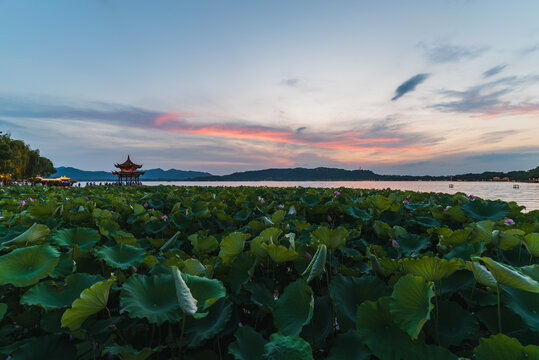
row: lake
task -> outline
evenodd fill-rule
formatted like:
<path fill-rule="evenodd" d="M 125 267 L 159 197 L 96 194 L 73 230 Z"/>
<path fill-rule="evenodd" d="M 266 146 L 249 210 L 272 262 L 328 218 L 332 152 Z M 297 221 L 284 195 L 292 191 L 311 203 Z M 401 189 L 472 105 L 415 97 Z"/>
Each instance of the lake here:
<path fill-rule="evenodd" d="M 493 200 L 514 201 L 521 206 L 525 206 L 527 211 L 535 210 L 539 210 L 539 183 L 484 182 L 460 182 L 438 181 L 256 181 L 234 182 L 222 182 L 218 181 L 210 182 L 173 181 L 169 182 L 146 181 L 142 184 L 151 186 L 162 185 L 187 186 L 257 186 L 280 187 L 294 187 L 298 186 L 303 187 L 338 188 L 338 187 L 372 189 L 384 189 L 389 188 L 399 190 L 410 190 L 420 192 L 437 192 L 452 193 L 462 192 L 466 194 L 472 194 L 481 198 Z M 514 184 L 519 185 L 519 189 L 513 189 Z M 85 186 L 87 182 L 80 182 L 81 186 Z M 453 188 L 448 187 L 453 183 Z"/>

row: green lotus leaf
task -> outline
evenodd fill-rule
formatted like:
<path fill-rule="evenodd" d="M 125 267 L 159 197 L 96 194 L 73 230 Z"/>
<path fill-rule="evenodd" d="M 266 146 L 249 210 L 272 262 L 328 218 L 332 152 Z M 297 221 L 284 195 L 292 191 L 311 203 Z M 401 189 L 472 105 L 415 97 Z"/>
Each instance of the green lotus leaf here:
<path fill-rule="evenodd" d="M 278 224 L 282 223 L 285 217 L 286 213 L 284 210 L 278 210 L 273 214 L 271 218 L 273 223 L 276 224 Z"/>
<path fill-rule="evenodd" d="M 261 258 L 266 258 L 268 255 L 266 250 L 261 246 L 267 244 L 279 244 L 278 239 L 282 232 L 279 228 L 271 227 L 266 229 L 265 229 L 256 237 L 251 241 L 250 246 L 250 251 L 258 257 Z"/>
<path fill-rule="evenodd" d="M 465 260 L 470 260 L 474 256 L 480 256 L 484 250 L 483 242 L 477 242 L 475 243 L 468 243 L 453 247 L 448 253 L 443 256 L 444 258 L 449 260 L 455 258 Z"/>
<path fill-rule="evenodd" d="M 99 234 L 97 230 L 83 227 L 77 227 L 77 228 L 58 230 L 51 236 L 56 244 L 61 246 L 76 247 L 86 250 L 92 248 L 99 240 Z"/>
<path fill-rule="evenodd" d="M 82 291 L 92 286 L 92 285 L 100 280 L 99 275 L 94 275 L 82 273 L 68 275 L 65 280 L 65 284 L 57 283 L 53 281 L 46 281 L 35 285 L 26 292 L 21 299 L 20 303 L 28 305 L 37 305 L 42 307 L 46 310 L 69 307 L 80 296 Z"/>
<path fill-rule="evenodd" d="M 193 258 L 191 258 L 186 260 L 182 263 L 184 264 L 183 271 L 184 272 L 190 275 L 194 275 L 198 276 L 202 275 L 206 271 L 206 267 L 198 260 Z"/>
<path fill-rule="evenodd" d="M 270 341 L 265 346 L 265 351 L 264 358 L 270 360 L 314 360 L 312 354 L 312 350 L 309 344 L 299 336 L 292 335 L 288 336 L 279 333 L 275 333 L 270 336 Z"/>
<path fill-rule="evenodd" d="M 65 253 L 61 255 L 57 264 L 53 271 L 50 275 L 50 277 L 56 279 L 60 278 L 64 278 L 75 271 L 76 267 L 76 263 L 73 259 L 73 253 Z"/>
<path fill-rule="evenodd" d="M 470 201 L 462 205 L 461 208 L 466 215 L 471 218 L 475 220 L 492 220 L 494 221 L 504 219 L 511 211 L 507 203 L 499 201 L 483 201 L 473 200 L 475 201 Z"/>
<path fill-rule="evenodd" d="M 162 251 L 164 251 L 170 249 L 176 242 L 181 233 L 180 231 L 177 231 L 166 243 L 161 246 L 159 250 Z"/>
<path fill-rule="evenodd" d="M 320 276 L 324 273 L 327 255 L 327 246 L 321 243 L 318 247 L 316 252 L 309 264 L 301 276 L 305 276 L 309 272 L 308 280 L 307 278 L 307 283 L 316 278 Z"/>
<path fill-rule="evenodd" d="M 182 272 L 181 276 L 190 290 L 193 297 L 197 300 L 199 312 L 203 311 L 207 309 L 220 299 L 226 296 L 226 290 L 222 282 L 216 279 L 209 279 L 205 277 L 193 276 Z"/>
<path fill-rule="evenodd" d="M 414 218 L 414 221 L 418 224 L 422 226 L 430 228 L 438 227 L 442 224 L 439 221 L 434 218 L 425 216 L 418 216 Z"/>
<path fill-rule="evenodd" d="M 357 316 L 357 307 L 366 300 L 375 300 L 382 296 L 388 295 L 392 292 L 385 282 L 374 276 L 350 277 L 337 274 L 332 281 L 330 294 L 334 303 L 337 319 L 340 329 L 344 331 L 355 328 Z"/>
<path fill-rule="evenodd" d="M 484 242 L 485 244 L 489 244 L 493 242 L 493 234 L 494 224 L 492 220 L 486 220 L 475 223 L 470 240 L 472 242 Z"/>
<path fill-rule="evenodd" d="M 397 237 L 397 241 L 399 246 L 399 251 L 404 254 L 409 254 L 418 253 L 422 250 L 427 248 L 430 244 L 429 238 L 415 234 L 409 233 L 404 235 Z"/>
<path fill-rule="evenodd" d="M 533 264 L 535 265 L 531 265 L 520 267 L 520 271 L 527 275 L 536 281 L 539 281 L 539 264 Z"/>
<path fill-rule="evenodd" d="M 510 229 L 499 233 L 499 240 L 498 247 L 503 250 L 507 250 L 512 249 L 518 247 L 522 243 L 525 232 L 519 229 Z"/>
<path fill-rule="evenodd" d="M 197 234 L 191 234 L 188 238 L 192 245 L 195 252 L 203 254 L 209 253 L 219 248 L 219 244 L 216 238 L 212 236 L 205 236 Z"/>
<path fill-rule="evenodd" d="M 77 359 L 77 350 L 73 342 L 65 335 L 48 335 L 40 336 L 32 339 L 23 345 L 18 347 L 11 358 L 14 360 L 47 360 L 70 359 Z"/>
<path fill-rule="evenodd" d="M 161 351 L 160 347 L 153 349 L 146 347 L 140 350 L 135 350 L 131 344 L 123 345 L 114 344 L 108 346 L 104 348 L 102 354 L 104 355 L 108 354 L 111 355 L 116 356 L 121 360 L 143 360 L 147 359 L 157 352 Z"/>
<path fill-rule="evenodd" d="M 249 209 L 244 208 L 236 213 L 234 218 L 238 221 L 241 222 L 247 221 L 252 213 L 253 212 Z"/>
<path fill-rule="evenodd" d="M 472 261 L 466 263 L 467 268 L 472 271 L 475 278 L 477 282 L 490 288 L 496 289 L 498 283 L 490 271 L 483 265 L 476 261 Z"/>
<path fill-rule="evenodd" d="M 524 348 L 517 339 L 511 338 L 503 334 L 492 335 L 490 338 L 481 338 L 479 346 L 474 349 L 474 353 L 477 360 L 506 360 L 510 359 L 515 360 L 528 360 Z"/>
<path fill-rule="evenodd" d="M 370 351 L 363 345 L 361 337 L 358 331 L 354 330 L 350 330 L 347 332 L 336 336 L 334 343 L 326 360 L 339 360 L 343 359 L 364 360 L 370 359 L 371 355 Z"/>
<path fill-rule="evenodd" d="M 144 228 L 144 230 L 148 233 L 152 235 L 160 234 L 161 233 L 167 228 L 168 224 L 167 222 L 154 220 L 155 221 L 150 221 L 145 223 Z"/>
<path fill-rule="evenodd" d="M 320 200 L 317 195 L 313 194 L 306 194 L 306 195 L 300 198 L 300 201 L 305 204 L 311 207 L 313 207 L 319 204 L 320 202 Z"/>
<path fill-rule="evenodd" d="M 327 246 L 331 250 L 335 250 L 345 245 L 347 240 L 349 236 L 348 230 L 341 226 L 336 229 L 330 229 L 326 227 L 322 226 L 312 232 L 311 235 L 312 241 L 315 243 L 321 243 Z"/>
<path fill-rule="evenodd" d="M 260 283 L 250 282 L 245 286 L 246 290 L 251 293 L 251 301 L 258 306 L 266 310 L 266 312 L 272 312 L 275 304 L 275 300 L 271 291 L 264 285 Z"/>
<path fill-rule="evenodd" d="M 180 272 L 176 266 L 172 266 L 172 272 L 174 279 L 175 286 L 176 292 L 177 297 L 180 308 L 183 312 L 190 315 L 194 315 L 197 311 L 197 300 L 193 297 L 189 288 L 182 277 Z"/>
<path fill-rule="evenodd" d="M 34 246 L 16 249 L 7 254 L 0 257 L 0 285 L 11 284 L 17 287 L 23 287 L 32 285 L 51 274 L 58 262 L 60 254 L 54 247 L 47 245 L 36 245 Z"/>
<path fill-rule="evenodd" d="M 440 339 L 440 344 L 448 348 L 451 346 L 457 346 L 467 339 L 473 339 L 479 330 L 479 324 L 472 313 L 463 309 L 458 303 L 451 301 L 442 301 L 438 303 L 438 332 Z M 426 333 L 434 334 L 436 333 L 436 329 L 434 321 L 430 321 L 425 325 Z"/>
<path fill-rule="evenodd" d="M 161 199 L 157 199 L 158 198 L 154 199 L 150 199 L 148 202 L 149 207 L 159 210 L 163 209 L 164 207 L 164 203 Z"/>
<path fill-rule="evenodd" d="M 465 223 L 467 219 L 466 215 L 465 215 L 460 206 L 452 206 L 452 207 L 448 209 L 443 212 L 444 216 L 448 217 L 455 222 L 461 223 Z"/>
<path fill-rule="evenodd" d="M 257 258 L 253 254 L 248 252 L 244 252 L 236 257 L 230 266 L 230 270 L 228 274 L 228 283 L 230 287 L 234 293 L 239 293 L 241 289 L 241 286 L 249 282 L 252 278 L 254 274 L 255 266 L 257 262 Z"/>
<path fill-rule="evenodd" d="M 65 311 L 61 319 L 61 327 L 67 327 L 71 330 L 77 330 L 88 317 L 104 309 L 107 304 L 111 286 L 117 280 L 114 276 L 107 280 L 95 283 L 90 287 L 82 291 L 79 298 L 74 301 L 70 309 Z"/>
<path fill-rule="evenodd" d="M 138 266 L 141 262 L 147 255 L 146 250 L 125 244 L 118 244 L 112 247 L 105 246 L 100 248 L 96 251 L 97 258 L 106 262 L 110 266 L 114 268 L 124 269 L 128 269 L 132 266 Z"/>
<path fill-rule="evenodd" d="M 504 294 L 503 303 L 516 314 L 521 317 L 524 322 L 537 332 L 539 332 L 539 294 L 512 288 L 504 288 L 508 295 Z"/>
<path fill-rule="evenodd" d="M 18 246 L 16 247 L 32 245 L 41 241 L 50 233 L 50 229 L 46 225 L 35 223 L 23 233 L 12 239 L 8 241 L 6 241 L 1 245 L 6 246 Z"/>
<path fill-rule="evenodd" d="M 531 331 L 526 323 L 522 319 L 521 317 L 517 316 L 509 309 L 503 306 L 500 309 L 500 315 L 504 334 L 508 336 L 516 338 L 520 341 L 523 341 L 527 343 L 534 342 L 538 334 Z M 488 307 L 484 307 L 474 314 L 481 322 L 491 334 L 499 333 L 498 322 L 498 316 L 497 305 Z M 527 293 L 533 295 L 532 293 Z"/>
<path fill-rule="evenodd" d="M 275 325 L 283 334 L 287 334 L 299 335 L 304 324 L 309 323 L 313 314 L 314 304 L 313 291 L 304 280 L 300 278 L 286 287 L 283 293 L 275 303 L 275 309 L 273 313 L 273 317 Z"/>
<path fill-rule="evenodd" d="M 122 306 L 131 318 L 146 318 L 150 323 L 160 325 L 166 321 L 175 322 L 181 320 L 181 314 L 177 297 L 175 283 L 172 274 L 164 274 L 149 276 L 134 274 L 123 284 L 120 296 L 120 302 Z"/>
<path fill-rule="evenodd" d="M 384 222 L 379 220 L 375 220 L 373 225 L 373 229 L 378 237 L 386 239 L 389 239 L 394 238 L 394 231 L 391 226 Z"/>
<path fill-rule="evenodd" d="M 346 208 L 346 214 L 347 214 L 351 216 L 355 219 L 360 219 L 364 221 L 369 221 L 372 217 L 372 216 L 364 210 L 356 207 L 351 207 L 351 206 Z"/>
<path fill-rule="evenodd" d="M 391 206 L 393 202 L 393 200 L 389 198 L 387 198 L 379 194 L 376 195 L 369 198 L 378 211 L 381 213 L 389 209 L 390 209 Z"/>
<path fill-rule="evenodd" d="M 430 300 L 435 296 L 433 283 L 426 283 L 421 277 L 408 274 L 399 279 L 394 287 L 390 302 L 390 311 L 396 323 L 414 339 L 416 340 L 423 326 L 430 318 L 430 313 L 434 307 Z"/>
<path fill-rule="evenodd" d="M 262 359 L 265 351 L 264 347 L 266 340 L 257 332 L 249 326 L 242 326 L 234 334 L 236 341 L 231 343 L 228 348 L 228 352 L 233 355 L 236 360 L 245 360 Z"/>
<path fill-rule="evenodd" d="M 539 293 L 539 283 L 517 269 L 507 265 L 497 262 L 490 258 L 486 257 L 481 257 L 473 259 L 483 261 L 490 272 L 499 284 L 502 284 L 510 287 L 535 293 Z"/>
<path fill-rule="evenodd" d="M 357 328 L 361 335 L 364 345 L 365 343 L 375 356 L 382 360 L 401 360 L 403 353 L 414 345 L 408 334 L 400 329 L 400 327 L 393 322 L 389 309 L 389 299 L 386 297 L 381 297 L 376 301 L 364 301 L 357 309 Z"/>
<path fill-rule="evenodd" d="M 108 237 L 113 239 L 115 240 L 117 244 L 125 244 L 137 247 L 139 247 L 137 240 L 134 235 L 129 232 L 121 230 L 115 230 L 108 235 Z"/>
<path fill-rule="evenodd" d="M 187 338 L 188 347 L 196 347 L 201 345 L 206 340 L 212 339 L 227 330 L 227 326 L 232 316 L 232 304 L 224 299 L 222 299 L 209 309 L 208 315 L 202 318 L 192 317 L 188 317 L 185 325 Z"/>
<path fill-rule="evenodd" d="M 230 263 L 234 258 L 242 252 L 246 241 L 251 235 L 238 232 L 233 232 L 221 240 L 219 256 L 220 256 L 224 264 Z"/>
<path fill-rule="evenodd" d="M 529 253 L 535 257 L 539 257 L 539 233 L 530 233 L 532 234 L 527 234 L 524 238 L 524 244 Z"/>
<path fill-rule="evenodd" d="M 8 308 L 7 304 L 3 303 L 0 303 L 0 319 L 1 321 L 4 317 L 6 313 Z"/>
<path fill-rule="evenodd" d="M 277 245 L 273 244 L 262 244 L 261 247 L 270 257 L 275 263 L 282 263 L 295 260 L 298 256 L 298 253 L 294 249 L 288 248 L 282 245 Z"/>
<path fill-rule="evenodd" d="M 429 257 L 425 256 L 421 258 L 409 258 L 401 260 L 401 263 L 405 271 L 421 277 L 427 281 L 436 282 L 450 275 L 461 268 L 461 264 L 455 259 L 449 260 L 441 259 L 437 257 Z"/>
<path fill-rule="evenodd" d="M 315 298 L 313 315 L 310 323 L 304 326 L 300 336 L 310 342 L 311 346 L 315 349 L 317 349 L 325 346 L 328 335 L 334 330 L 333 328 L 334 322 L 331 303 L 329 296 L 319 296 Z"/>
<path fill-rule="evenodd" d="M 447 228 L 442 228 L 439 233 L 440 245 L 449 245 L 453 246 L 460 245 L 466 243 L 469 237 L 473 230 L 472 228 L 468 227 L 464 229 L 460 229 L 453 231 Z"/>

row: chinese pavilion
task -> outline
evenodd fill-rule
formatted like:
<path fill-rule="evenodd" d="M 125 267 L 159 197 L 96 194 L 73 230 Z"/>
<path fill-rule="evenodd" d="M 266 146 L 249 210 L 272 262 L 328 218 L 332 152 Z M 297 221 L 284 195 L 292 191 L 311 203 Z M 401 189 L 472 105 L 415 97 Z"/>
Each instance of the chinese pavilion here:
<path fill-rule="evenodd" d="M 130 159 L 129 154 L 127 159 L 124 163 L 120 164 L 115 164 L 115 167 L 121 170 L 111 172 L 118 177 L 118 185 L 126 185 L 140 185 L 141 183 L 139 177 L 145 173 L 141 171 L 136 171 L 143 166 L 133 163 Z"/>

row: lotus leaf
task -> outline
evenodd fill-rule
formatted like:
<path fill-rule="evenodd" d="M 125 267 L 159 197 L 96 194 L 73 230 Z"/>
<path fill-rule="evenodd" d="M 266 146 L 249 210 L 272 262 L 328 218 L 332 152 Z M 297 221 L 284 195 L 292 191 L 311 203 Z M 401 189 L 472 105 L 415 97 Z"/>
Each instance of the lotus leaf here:
<path fill-rule="evenodd" d="M 307 283 L 323 274 L 325 270 L 326 259 L 327 255 L 327 248 L 325 244 L 320 244 L 317 249 L 315 254 L 311 260 L 308 266 L 303 273 L 302 276 L 304 276 L 309 272 L 308 280 L 307 278 Z"/>
<path fill-rule="evenodd" d="M 489 244 L 493 242 L 493 234 L 494 224 L 491 220 L 486 220 L 475 223 L 470 241 L 475 242 L 484 242 L 485 244 Z"/>
<path fill-rule="evenodd" d="M 524 348 L 517 339 L 511 338 L 503 334 L 492 335 L 490 338 L 481 338 L 480 345 L 475 348 L 474 353 L 477 360 L 505 360 L 509 359 L 518 360 L 528 360 Z"/>
<path fill-rule="evenodd" d="M 483 261 L 490 272 L 499 284 L 502 284 L 510 287 L 535 293 L 539 293 L 539 283 L 521 272 L 517 269 L 510 266 L 499 263 L 488 257 L 481 257 L 473 259 Z"/>
<path fill-rule="evenodd" d="M 351 207 L 351 206 L 346 208 L 346 214 L 347 214 L 351 216 L 355 219 L 360 219 L 364 221 L 369 221 L 372 217 L 372 216 L 364 210 L 356 207 Z"/>
<path fill-rule="evenodd" d="M 539 257 L 539 233 L 532 233 L 525 236 L 524 237 L 524 244 L 529 253 L 535 257 Z"/>
<path fill-rule="evenodd" d="M 464 244 L 468 239 L 473 230 L 473 229 L 468 227 L 464 229 L 460 229 L 453 231 L 447 228 L 441 228 L 439 234 L 440 244 L 445 245 L 452 245 L 452 246 Z"/>
<path fill-rule="evenodd" d="M 251 235 L 238 232 L 234 232 L 222 239 L 220 245 L 220 251 L 219 256 L 221 257 L 224 264 L 230 263 L 233 259 L 243 251 L 244 246 L 245 242 Z"/>
<path fill-rule="evenodd" d="M 530 328 L 539 333 L 539 294 L 512 288 L 503 288 L 508 293 L 507 297 L 504 293 L 503 303 L 516 314 L 521 317 L 523 321 L 530 326 Z"/>
<path fill-rule="evenodd" d="M 250 246 L 250 251 L 258 257 L 260 258 L 264 258 L 268 256 L 267 251 L 261 246 L 263 245 L 274 244 L 278 244 L 278 237 L 283 233 L 280 229 L 273 227 L 265 229 L 255 238 L 251 241 Z"/>
<path fill-rule="evenodd" d="M 232 316 L 232 304 L 221 298 L 209 311 L 209 314 L 203 318 L 189 317 L 186 322 L 186 333 L 188 336 L 188 347 L 196 347 L 200 345 L 205 341 L 217 336 L 227 329 L 227 324 L 230 320 Z"/>
<path fill-rule="evenodd" d="M 461 264 L 455 259 L 449 260 L 441 259 L 437 257 L 431 257 L 423 256 L 425 257 L 412 259 L 410 258 L 402 260 L 401 263 L 405 271 L 409 272 L 417 276 L 420 276 L 427 281 L 436 282 L 450 275 L 461 268 Z"/>
<path fill-rule="evenodd" d="M 189 288 L 182 277 L 180 272 L 176 266 L 173 266 L 172 269 L 177 297 L 180 308 L 185 314 L 194 315 L 197 311 L 197 300 L 193 297 Z"/>
<path fill-rule="evenodd" d="M 45 225 L 35 223 L 23 233 L 12 239 L 8 241 L 6 241 L 1 245 L 6 246 L 14 246 L 18 247 L 32 245 L 37 243 L 44 239 L 50 232 L 50 229 Z"/>
<path fill-rule="evenodd" d="M 3 303 L 0 303 L 0 319 L 1 321 L 4 317 L 6 313 L 8 308 L 7 304 Z"/>
<path fill-rule="evenodd" d="M 45 360 L 70 359 L 75 359 L 77 356 L 77 350 L 74 344 L 64 335 L 48 335 L 35 338 L 20 347 L 13 353 L 12 360 L 32 360 L 36 359 Z"/>
<path fill-rule="evenodd" d="M 116 344 L 107 346 L 103 350 L 103 354 L 106 355 L 106 354 L 118 356 L 119 360 L 143 360 L 147 359 L 157 352 L 161 350 L 160 348 L 153 349 L 146 347 L 140 350 L 136 350 L 130 345 L 125 345 L 121 346 Z"/>
<path fill-rule="evenodd" d="M 140 263 L 147 255 L 146 251 L 142 249 L 130 245 L 124 244 L 118 244 L 112 247 L 105 246 L 101 248 L 96 251 L 97 257 L 101 260 L 105 261 L 108 265 L 114 268 L 124 269 L 128 269 L 132 266 L 138 266 Z"/>
<path fill-rule="evenodd" d="M 75 261 L 73 260 L 74 254 L 70 252 L 71 253 L 65 253 L 61 255 L 57 264 L 53 271 L 50 275 L 51 278 L 64 278 L 75 271 L 76 267 Z"/>
<path fill-rule="evenodd" d="M 414 220 L 416 223 L 422 226 L 429 228 L 439 227 L 441 225 L 439 221 L 431 217 L 421 216 L 416 216 Z"/>
<path fill-rule="evenodd" d="M 498 283 L 491 272 L 483 265 L 476 261 L 467 262 L 467 267 L 472 271 L 475 278 L 477 282 L 490 288 L 497 288 Z"/>
<path fill-rule="evenodd" d="M 322 226 L 312 232 L 311 235 L 313 242 L 317 243 L 321 243 L 327 246 L 331 250 L 335 250 L 345 245 L 349 235 L 348 231 L 343 227 L 339 227 L 336 229 L 330 229 L 326 227 Z"/>
<path fill-rule="evenodd" d="M 212 236 L 204 236 L 196 234 L 191 234 L 188 238 L 192 245 L 195 252 L 204 254 L 209 253 L 219 248 L 219 244 L 216 238 Z"/>
<path fill-rule="evenodd" d="M 338 360 L 345 359 L 362 360 L 366 360 L 370 359 L 370 351 L 363 345 L 361 337 L 357 330 L 350 330 L 344 334 L 340 334 L 335 338 L 335 342 L 331 349 L 327 360 Z"/>
<path fill-rule="evenodd" d="M 404 235 L 396 237 L 399 247 L 400 252 L 404 254 L 412 254 L 420 252 L 420 250 L 426 249 L 430 244 L 429 239 L 416 234 L 409 233 Z"/>
<path fill-rule="evenodd" d="M 299 279 L 286 287 L 283 293 L 275 303 L 275 309 L 273 313 L 274 323 L 281 333 L 286 334 L 299 335 L 303 326 L 310 322 L 313 313 L 314 305 L 314 299 L 312 290 L 303 279 Z"/>
<path fill-rule="evenodd" d="M 61 327 L 67 327 L 71 330 L 77 330 L 88 317 L 102 310 L 106 307 L 108 300 L 110 289 L 112 285 L 116 280 L 115 276 L 105 281 L 97 282 L 90 287 L 82 291 L 79 298 L 74 301 L 70 309 L 65 311 L 61 319 Z"/>
<path fill-rule="evenodd" d="M 434 307 L 430 300 L 435 296 L 432 283 L 426 283 L 421 277 L 408 274 L 398 280 L 394 287 L 390 302 L 390 311 L 396 323 L 414 339 L 416 340 L 423 326 L 430 317 L 430 313 Z"/>
<path fill-rule="evenodd" d="M 37 245 L 28 247 L 16 249 L 7 254 L 0 257 L 0 285 L 11 284 L 17 287 L 23 287 L 35 284 L 41 279 L 45 278 L 53 271 L 59 260 L 60 253 L 54 247 L 46 245 Z"/>
<path fill-rule="evenodd" d="M 146 318 L 150 323 L 160 325 L 166 321 L 175 322 L 181 320 L 181 312 L 178 310 L 179 306 L 175 284 L 172 274 L 164 274 L 149 276 L 134 274 L 123 284 L 120 296 L 120 302 L 122 306 L 131 318 Z"/>
<path fill-rule="evenodd" d="M 438 303 L 438 332 L 441 344 L 446 347 L 455 346 L 460 345 L 462 341 L 472 338 L 479 330 L 479 324 L 478 322 L 472 313 L 465 310 L 457 303 L 452 301 L 442 301 Z M 424 328 L 431 334 L 436 334 L 436 329 L 433 321 L 429 321 Z"/>
<path fill-rule="evenodd" d="M 257 332 L 249 326 L 242 326 L 234 334 L 236 341 L 230 344 L 228 348 L 228 352 L 233 355 L 235 359 L 240 360 L 262 359 L 265 351 L 264 347 L 266 340 Z"/>
<path fill-rule="evenodd" d="M 461 207 L 464 213 L 469 217 L 476 220 L 495 220 L 493 221 L 504 219 L 511 211 L 507 203 L 499 201 L 485 201 L 473 200 L 475 201 L 470 201 L 462 205 Z"/>
<path fill-rule="evenodd" d="M 62 308 L 69 307 L 80 296 L 82 291 L 90 287 L 99 280 L 99 276 L 82 273 L 77 273 L 68 276 L 65 280 L 65 284 L 59 284 L 53 281 L 46 281 L 35 285 L 27 291 L 21 299 L 21 304 L 32 305 L 37 305 L 42 307 L 47 310 L 58 308 Z"/>
<path fill-rule="evenodd" d="M 282 245 L 276 245 L 272 243 L 270 244 L 262 244 L 261 247 L 270 257 L 275 263 L 282 263 L 295 260 L 298 256 L 298 254 L 295 250 L 287 248 Z"/>
<path fill-rule="evenodd" d="M 92 248 L 99 240 L 99 236 L 98 231 L 93 229 L 82 227 L 75 227 L 77 228 L 59 230 L 54 233 L 52 237 L 56 244 L 61 246 L 76 247 L 86 250 Z"/>
<path fill-rule="evenodd" d="M 264 358 L 270 360 L 313 360 L 312 351 L 310 345 L 304 340 L 298 336 L 293 335 L 287 336 L 278 333 L 270 335 L 270 341 L 265 346 L 265 351 Z"/>
<path fill-rule="evenodd" d="M 165 244 L 161 246 L 159 250 L 162 251 L 164 251 L 170 249 L 176 242 L 181 233 L 180 231 L 177 231 Z"/>
<path fill-rule="evenodd" d="M 510 229 L 499 233 L 499 238 L 498 247 L 504 250 L 508 250 L 514 248 L 518 246 L 522 243 L 525 232 L 519 229 Z"/>
<path fill-rule="evenodd" d="M 300 336 L 309 341 L 311 345 L 314 349 L 320 348 L 325 346 L 328 335 L 332 332 L 334 323 L 333 318 L 331 303 L 329 296 L 320 296 L 315 298 L 313 315 L 310 323 L 304 326 Z"/>
<path fill-rule="evenodd" d="M 198 276 L 202 275 L 206 271 L 206 267 L 198 260 L 193 258 L 191 258 L 186 260 L 182 263 L 184 264 L 183 271 L 184 272 L 190 275 L 194 275 Z"/>
<path fill-rule="evenodd" d="M 374 276 L 351 277 L 338 274 L 334 278 L 331 288 L 331 296 L 333 300 L 338 323 L 340 328 L 344 331 L 354 328 L 357 320 L 357 307 L 366 300 L 375 300 L 382 296 L 389 295 L 391 292 L 389 287 L 381 280 Z"/>

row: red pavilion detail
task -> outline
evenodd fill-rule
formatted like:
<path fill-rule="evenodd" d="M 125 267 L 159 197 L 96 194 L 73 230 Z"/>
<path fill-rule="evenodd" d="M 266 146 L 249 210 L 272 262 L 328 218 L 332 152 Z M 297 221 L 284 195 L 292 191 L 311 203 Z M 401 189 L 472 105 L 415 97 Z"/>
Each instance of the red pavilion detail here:
<path fill-rule="evenodd" d="M 144 172 L 136 170 L 142 168 L 142 165 L 139 165 L 132 162 L 129 155 L 126 161 L 120 164 L 115 164 L 113 165 L 120 170 L 111 172 L 118 177 L 118 185 L 140 185 L 141 183 L 139 177 L 144 174 Z"/>

